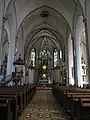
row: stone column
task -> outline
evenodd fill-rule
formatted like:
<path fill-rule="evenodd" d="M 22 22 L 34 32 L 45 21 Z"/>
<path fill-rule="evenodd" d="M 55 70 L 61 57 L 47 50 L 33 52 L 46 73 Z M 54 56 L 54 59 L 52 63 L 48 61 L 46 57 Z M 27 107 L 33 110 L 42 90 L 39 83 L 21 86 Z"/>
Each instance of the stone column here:
<path fill-rule="evenodd" d="M 76 54 L 76 48 L 75 50 L 76 47 L 74 37 L 70 38 L 72 39 L 73 53 L 73 69 L 74 79 L 74 83 L 77 87 L 78 84 L 77 73 L 77 67 Z"/>
<path fill-rule="evenodd" d="M 38 50 L 36 50 L 35 53 L 35 68 L 38 68 L 39 66 L 39 65 L 38 61 L 37 56 L 39 56 Z M 34 74 L 35 77 L 34 78 L 36 83 L 39 79 L 39 77 L 38 70 L 35 70 L 35 76 Z"/>
<path fill-rule="evenodd" d="M 29 75 L 29 84 L 33 84 L 34 82 L 34 70 L 33 69 L 29 69 L 29 73 L 28 71 Z"/>
<path fill-rule="evenodd" d="M 13 66 L 14 58 L 14 54 L 15 44 L 15 40 L 11 40 L 13 41 L 10 41 L 9 46 L 9 52 L 8 56 L 7 69 L 7 75 L 13 74 L 11 73 L 14 72 L 14 64 Z"/>
<path fill-rule="evenodd" d="M 17 40 L 17 48 L 18 52 L 17 56 L 19 56 L 19 54 L 23 57 L 24 56 L 23 51 L 24 47 L 23 49 L 23 42 L 24 42 L 21 37 L 18 37 Z"/>
<path fill-rule="evenodd" d="M 65 60 L 66 72 L 66 85 L 70 84 L 69 83 L 69 69 L 68 56 L 68 41 L 67 43 L 68 40 L 66 38 L 65 47 Z"/>
<path fill-rule="evenodd" d="M 2 65 L 2 45 L 3 37 L 4 25 L 6 20 L 4 16 L 5 8 L 5 0 L 0 0 L 0 65 Z"/>
<path fill-rule="evenodd" d="M 81 54 L 80 45 L 82 37 L 82 33 L 84 29 L 84 25 L 82 21 L 83 19 L 81 15 L 78 19 L 76 27 L 75 41 L 75 46 L 76 44 L 75 48 L 76 50 L 76 54 L 77 68 L 77 73 L 78 83 L 79 87 L 81 85 L 82 86 L 83 85 L 82 76 L 82 72 L 81 59 Z"/>
<path fill-rule="evenodd" d="M 68 42 L 68 57 L 69 67 L 69 71 L 68 69 L 69 73 L 69 84 L 70 84 L 74 85 L 74 81 L 73 70 L 73 49 L 71 37 L 71 34 L 70 34 Z"/>
<path fill-rule="evenodd" d="M 90 83 L 90 0 L 85 1 L 86 3 L 85 9 L 86 13 L 86 19 L 85 17 L 83 21 L 85 25 L 86 39 L 87 51 L 87 55 L 88 69 L 88 73 L 89 85 Z"/>

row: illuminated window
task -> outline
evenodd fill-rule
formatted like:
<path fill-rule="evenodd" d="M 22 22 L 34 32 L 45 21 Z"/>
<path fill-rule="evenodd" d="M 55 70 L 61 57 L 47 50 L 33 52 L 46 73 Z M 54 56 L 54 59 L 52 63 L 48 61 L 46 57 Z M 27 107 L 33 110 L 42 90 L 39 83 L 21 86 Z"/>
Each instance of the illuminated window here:
<path fill-rule="evenodd" d="M 31 51 L 31 59 L 33 67 L 35 67 L 35 50 L 33 48 Z"/>
<path fill-rule="evenodd" d="M 58 56 L 58 52 L 56 48 L 54 51 L 54 67 L 58 66 L 57 65 Z"/>
<path fill-rule="evenodd" d="M 60 58 L 62 58 L 62 51 L 60 49 Z"/>

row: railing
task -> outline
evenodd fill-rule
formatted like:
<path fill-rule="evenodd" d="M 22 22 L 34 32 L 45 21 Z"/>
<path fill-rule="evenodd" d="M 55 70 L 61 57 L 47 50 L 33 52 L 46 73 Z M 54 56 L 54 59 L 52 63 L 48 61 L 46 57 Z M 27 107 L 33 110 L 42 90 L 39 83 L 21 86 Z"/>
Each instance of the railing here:
<path fill-rule="evenodd" d="M 0 87 L 5 87 L 8 83 L 12 81 L 12 75 L 13 74 L 9 75 L 3 78 L 2 79 L 0 82 Z"/>
<path fill-rule="evenodd" d="M 1 81 L 3 77 L 1 67 L 0 70 L 0 81 Z"/>
<path fill-rule="evenodd" d="M 38 84 L 49 84 L 49 80 L 40 80 L 39 79 Z"/>
<path fill-rule="evenodd" d="M 0 83 L 3 78 L 3 75 L 0 75 Z"/>

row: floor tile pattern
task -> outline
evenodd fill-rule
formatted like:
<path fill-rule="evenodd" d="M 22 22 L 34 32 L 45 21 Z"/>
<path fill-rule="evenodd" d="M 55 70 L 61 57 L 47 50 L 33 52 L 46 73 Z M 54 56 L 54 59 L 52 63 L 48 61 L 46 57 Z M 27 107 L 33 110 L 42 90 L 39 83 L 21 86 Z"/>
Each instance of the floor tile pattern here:
<path fill-rule="evenodd" d="M 35 95 L 32 100 L 28 106 L 24 111 L 20 119 L 18 120 L 67 120 L 67 119 L 64 113 L 62 108 L 58 105 L 53 95 L 51 90 L 37 90 L 36 94 Z"/>

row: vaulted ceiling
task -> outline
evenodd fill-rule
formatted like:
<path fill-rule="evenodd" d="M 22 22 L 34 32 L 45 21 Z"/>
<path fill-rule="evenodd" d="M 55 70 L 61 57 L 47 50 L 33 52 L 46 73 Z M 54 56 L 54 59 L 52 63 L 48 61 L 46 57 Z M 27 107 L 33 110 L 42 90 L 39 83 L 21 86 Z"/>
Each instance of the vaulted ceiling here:
<path fill-rule="evenodd" d="M 9 4 L 6 14 L 12 13 L 11 8 L 12 5 L 14 5 L 16 16 L 17 36 L 23 29 L 23 33 L 25 48 L 29 48 L 33 47 L 40 48 L 40 44 L 42 49 L 43 44 L 42 43 L 44 42 L 42 42 L 45 36 L 47 39 L 49 49 L 57 47 L 58 48 L 63 47 L 65 44 L 66 37 L 67 31 L 68 28 L 72 30 L 73 26 L 73 21 L 75 13 L 76 8 L 77 9 L 78 15 L 83 15 L 83 10 L 82 12 L 83 7 L 84 6 L 82 6 L 85 1 L 83 0 L 46 0 L 13 0 L 13 4 Z M 44 15 L 43 17 L 43 12 L 46 12 L 46 18 Z M 11 0 L 7 0 L 9 1 Z"/>

